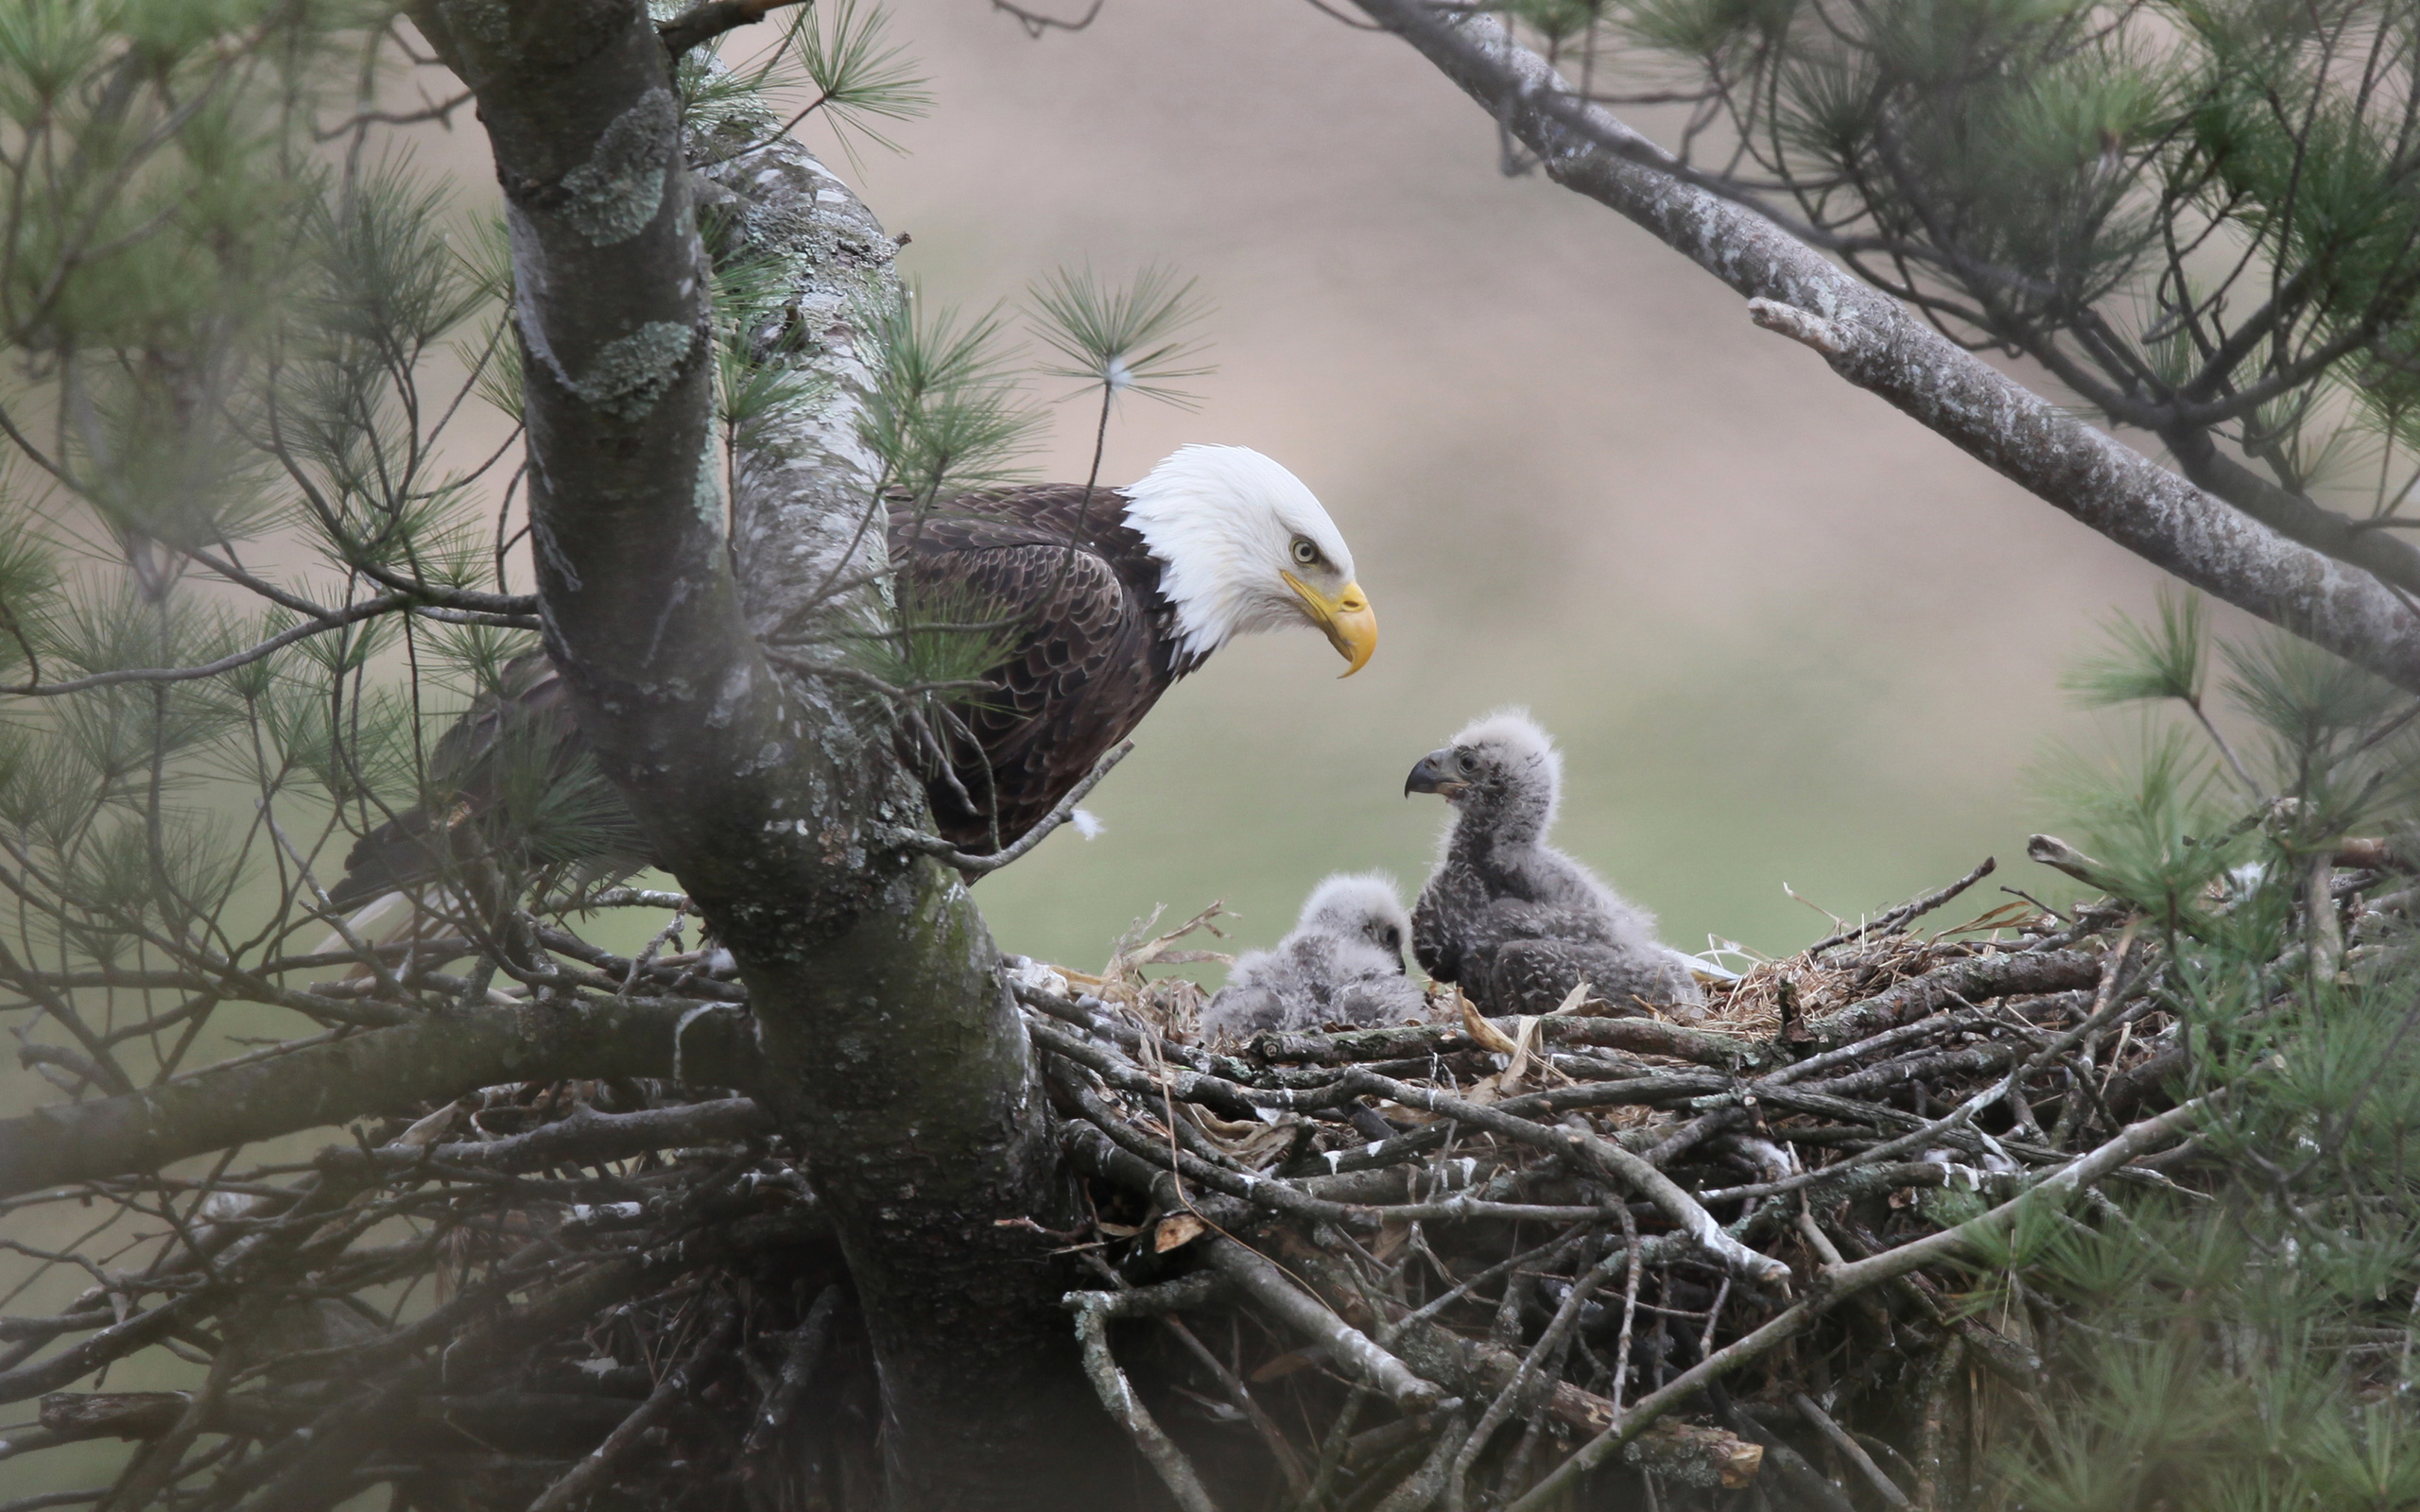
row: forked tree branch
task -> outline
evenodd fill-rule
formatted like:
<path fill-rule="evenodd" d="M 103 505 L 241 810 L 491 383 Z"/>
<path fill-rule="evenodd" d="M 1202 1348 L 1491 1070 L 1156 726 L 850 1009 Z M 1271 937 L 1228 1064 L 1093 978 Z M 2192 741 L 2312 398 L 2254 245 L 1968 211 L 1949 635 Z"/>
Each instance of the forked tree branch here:
<path fill-rule="evenodd" d="M 1582 101 L 1543 57 L 1519 43 L 1498 16 L 1480 9 L 1440 10 L 1425 0 L 1355 0 L 1361 9 L 1415 47 L 1539 159 L 1550 178 L 1634 220 L 1759 306 L 1754 318 L 1820 352 L 1838 374 L 1880 396 L 1978 459 L 2119 544 L 2209 593 L 2304 637 L 2410 691 L 2420 692 L 2420 615 L 2376 576 L 2294 541 L 2048 403 L 1942 336 L 1888 296 L 1863 284 L 1756 212 L 1685 182 L 1674 159 L 1603 109 Z"/>

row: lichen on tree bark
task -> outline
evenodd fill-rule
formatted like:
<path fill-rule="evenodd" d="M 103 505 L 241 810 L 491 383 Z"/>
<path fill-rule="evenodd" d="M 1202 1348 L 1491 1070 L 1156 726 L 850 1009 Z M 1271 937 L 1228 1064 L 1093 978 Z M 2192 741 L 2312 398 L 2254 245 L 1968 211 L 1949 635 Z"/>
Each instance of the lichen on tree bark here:
<path fill-rule="evenodd" d="M 516 324 L 525 339 L 533 525 L 547 640 L 607 774 L 631 801 L 658 854 L 735 951 L 756 1015 L 767 1096 L 800 1144 L 855 1271 L 885 1382 L 889 1470 L 904 1504 L 1059 1505 L 1086 1477 L 1085 1443 L 1106 1443 L 1055 1301 L 1067 1280 L 1027 1233 L 993 1220 L 1054 1213 L 1066 1200 L 1033 1060 L 979 913 L 954 874 L 883 839 L 899 817 L 922 816 L 922 791 L 892 753 L 890 709 L 837 679 L 775 672 L 757 638 L 819 640 L 886 610 L 875 470 L 855 429 L 869 372 L 862 311 L 896 296 L 887 237 L 848 189 L 796 144 L 778 140 L 667 181 L 650 222 L 605 243 L 589 179 L 601 159 L 643 166 L 678 148 L 679 127 L 644 107 L 666 83 L 666 60 L 643 8 L 630 0 L 565 0 L 516 9 L 509 37 L 481 36 L 479 66 L 465 66 L 493 146 L 514 239 Z M 822 382 L 817 399 L 786 421 L 755 429 L 734 460 L 733 539 L 700 507 L 700 458 L 714 441 L 703 252 L 691 208 L 700 193 L 735 209 L 739 251 L 782 262 L 795 289 L 778 327 L 757 334 L 760 356 L 808 365 Z M 615 346 L 667 323 L 700 333 L 679 362 L 665 341 L 644 385 L 590 377 Z M 432 40 L 460 58 L 447 5 L 422 7 Z"/>

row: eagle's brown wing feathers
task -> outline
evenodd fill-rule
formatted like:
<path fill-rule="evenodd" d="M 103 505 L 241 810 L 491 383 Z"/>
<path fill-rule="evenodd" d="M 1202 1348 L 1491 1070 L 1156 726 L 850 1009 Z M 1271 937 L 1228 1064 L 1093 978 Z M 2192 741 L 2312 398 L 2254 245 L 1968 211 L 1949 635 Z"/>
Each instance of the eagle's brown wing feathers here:
<path fill-rule="evenodd" d="M 329 901 L 339 909 L 354 908 L 389 891 L 437 882 L 458 865 L 490 850 L 500 829 L 521 839 L 516 860 L 539 868 L 577 862 L 609 873 L 634 871 L 647 863 L 635 821 L 604 784 L 578 730 L 567 691 L 546 655 L 533 650 L 505 663 L 496 689 L 483 696 L 435 742 L 428 765 L 435 802 L 409 809 L 367 831 L 353 846 Z"/>
<path fill-rule="evenodd" d="M 1192 665 L 1171 662 L 1171 611 L 1157 589 L 1159 568 L 1137 535 L 1122 524 L 1123 498 L 1109 488 L 1046 486 L 963 498 L 928 511 L 894 505 L 890 517 L 890 546 L 907 611 L 958 624 L 971 614 L 1000 623 L 1006 656 L 984 676 L 994 688 L 946 695 L 950 773 L 924 771 L 938 828 L 952 843 L 978 854 L 1012 842 L 1038 822 L 1115 743 L 1130 733 L 1176 676 Z M 442 813 L 411 810 L 375 827 L 355 844 L 331 899 L 342 908 L 437 878 L 455 861 L 495 841 L 489 833 L 502 826 L 498 751 L 517 739 L 546 748 L 539 757 L 553 779 L 590 768 L 562 684 L 543 653 L 532 652 L 507 666 L 500 696 L 484 698 L 439 740 L 431 765 Z M 631 855 L 602 858 L 532 854 L 536 862 L 598 859 L 639 866 L 634 821 L 616 806 Z"/>
<path fill-rule="evenodd" d="M 1010 623 L 1008 655 L 985 676 L 995 687 L 951 697 L 957 730 L 943 733 L 956 783 L 929 773 L 928 789 L 939 833 L 962 849 L 980 853 L 1011 842 L 1042 819 L 1111 747 L 1130 733 L 1173 679 L 1167 637 L 1167 609 L 1156 592 L 1158 568 L 1134 533 L 1115 522 L 1123 502 L 1109 490 L 1096 490 L 1090 509 L 1081 509 L 1082 488 L 1056 486 L 981 497 L 918 518 L 911 509 L 894 510 L 890 534 L 908 604 L 949 605 L 943 613 L 979 612 Z"/>

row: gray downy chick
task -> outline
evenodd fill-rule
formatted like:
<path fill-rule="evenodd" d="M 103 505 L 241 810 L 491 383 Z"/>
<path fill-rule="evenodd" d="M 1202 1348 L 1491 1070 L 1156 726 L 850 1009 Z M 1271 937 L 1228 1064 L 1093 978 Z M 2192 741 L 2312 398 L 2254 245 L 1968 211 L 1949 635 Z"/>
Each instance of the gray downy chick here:
<path fill-rule="evenodd" d="M 1699 1004 L 1703 995 L 1681 959 L 1655 940 L 1652 918 L 1617 895 L 1587 868 L 1545 842 L 1559 803 L 1562 759 L 1544 731 L 1521 711 L 1509 711 L 1476 721 L 1413 766 L 1405 790 L 1441 795 L 1455 810 L 1438 862 L 1413 910 L 1412 940 L 1419 963 L 1437 980 L 1457 983 L 1482 1013 L 1492 1016 L 1550 1012 L 1582 981 L 1616 1014 Z"/>
<path fill-rule="evenodd" d="M 1332 875 L 1318 885 L 1306 901 L 1295 929 L 1270 949 L 1245 954 L 1233 966 L 1227 983 L 1204 1007 L 1203 1032 L 1240 1038 L 1270 1030 L 1311 1030 L 1332 1022 L 1362 1026 L 1417 1022 L 1426 1008 L 1424 991 L 1406 975 L 1402 951 L 1410 927 L 1392 879 L 1378 873 Z"/>

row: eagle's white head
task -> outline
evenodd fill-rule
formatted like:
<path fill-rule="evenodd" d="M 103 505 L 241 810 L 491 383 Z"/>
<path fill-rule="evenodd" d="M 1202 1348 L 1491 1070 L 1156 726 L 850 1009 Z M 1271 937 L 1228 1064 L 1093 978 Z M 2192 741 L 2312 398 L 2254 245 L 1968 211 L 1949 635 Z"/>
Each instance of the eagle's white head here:
<path fill-rule="evenodd" d="M 1174 608 L 1180 661 L 1197 661 L 1238 635 L 1305 622 L 1322 630 L 1349 663 L 1347 677 L 1366 663 L 1376 644 L 1374 613 L 1357 581 L 1350 549 L 1313 493 L 1286 468 L 1249 448 L 1198 444 L 1184 447 L 1158 464 L 1143 480 L 1123 490 L 1126 520 L 1164 566 L 1160 587 Z"/>

